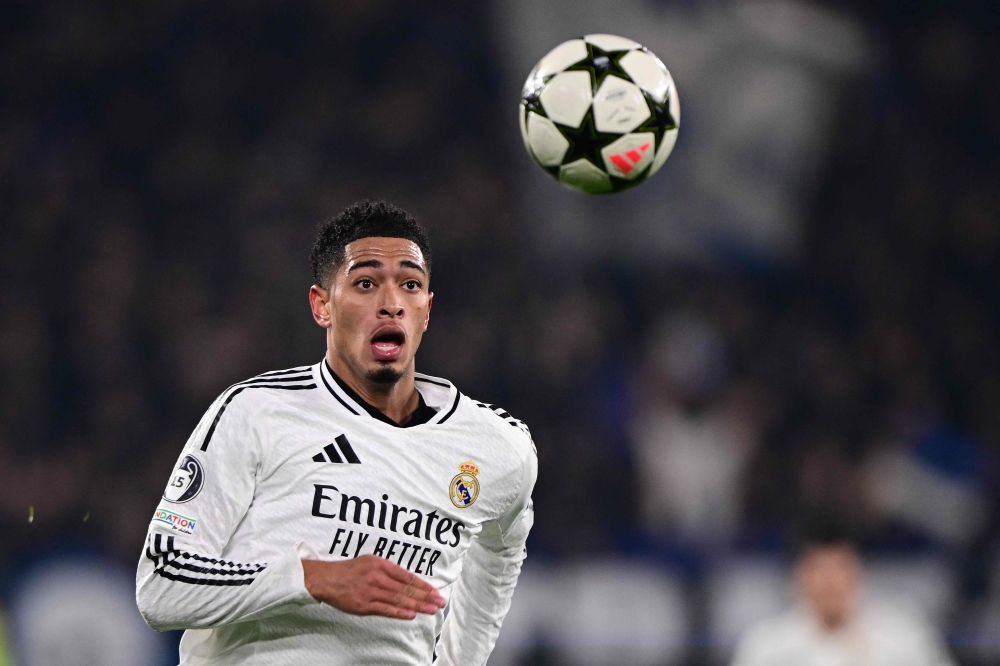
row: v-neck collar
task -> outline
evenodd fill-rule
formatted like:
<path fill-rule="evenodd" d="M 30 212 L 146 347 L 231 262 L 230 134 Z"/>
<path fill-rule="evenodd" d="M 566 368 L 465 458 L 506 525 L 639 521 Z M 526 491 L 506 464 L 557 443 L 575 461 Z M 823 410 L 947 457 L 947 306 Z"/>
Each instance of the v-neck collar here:
<path fill-rule="evenodd" d="M 438 408 L 428 405 L 421 390 L 417 388 L 419 404 L 409 420 L 404 424 L 399 424 L 362 398 L 335 373 L 325 359 L 320 363 L 319 373 L 326 388 L 338 402 L 352 413 L 359 416 L 366 415 L 378 421 L 397 428 L 405 428 L 446 422 L 457 408 L 460 395 L 455 387 L 450 382 L 417 374 L 416 381 L 424 384 L 447 389 L 447 395 L 444 404 L 448 409 Z"/>

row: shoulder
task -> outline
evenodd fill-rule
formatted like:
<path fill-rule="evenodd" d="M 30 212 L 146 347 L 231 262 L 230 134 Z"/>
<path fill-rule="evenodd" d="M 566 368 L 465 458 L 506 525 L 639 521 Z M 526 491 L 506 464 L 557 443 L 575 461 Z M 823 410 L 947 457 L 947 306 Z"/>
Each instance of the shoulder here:
<path fill-rule="evenodd" d="M 749 628 L 742 636 L 739 642 L 738 652 L 744 660 L 738 663 L 756 663 L 756 659 L 751 658 L 773 653 L 774 651 L 792 649 L 804 640 L 809 631 L 809 621 L 800 611 L 794 610 L 778 616 L 767 619 Z"/>
<path fill-rule="evenodd" d="M 869 602 L 862 612 L 862 622 L 873 652 L 877 655 L 887 656 L 892 655 L 897 663 L 920 665 L 950 666 L 954 662 L 949 652 L 943 635 L 928 620 L 909 608 L 894 604 Z"/>
<path fill-rule="evenodd" d="M 456 416 L 460 420 L 472 425 L 482 433 L 489 433 L 490 439 L 498 438 L 510 442 L 516 447 L 535 451 L 530 432 L 525 423 L 515 418 L 502 407 L 479 401 L 459 392 L 456 386 L 447 379 L 416 373 L 415 380 L 419 391 L 427 404 L 441 412 L 442 416 L 435 422 L 444 424 Z"/>
<path fill-rule="evenodd" d="M 507 534 L 527 508 L 531 507 L 531 494 L 537 479 L 538 466 L 536 449 L 528 427 L 500 406 L 466 397 L 468 417 L 475 421 L 478 432 L 489 433 L 486 440 L 491 442 L 488 457 L 496 467 L 496 478 L 499 488 L 503 488 L 503 498 L 497 507 L 497 518 L 501 534 Z M 530 528 L 530 520 L 526 525 Z"/>
<path fill-rule="evenodd" d="M 536 458 L 537 452 L 529 428 L 524 422 L 514 417 L 502 407 L 494 404 L 478 401 L 465 395 L 470 416 L 486 428 L 496 433 L 516 450 L 522 458 Z"/>
<path fill-rule="evenodd" d="M 270 389 L 263 392 L 251 391 L 251 393 L 262 395 L 274 395 L 274 391 L 302 391 L 316 388 L 316 378 L 314 374 L 314 367 L 310 365 L 302 365 L 282 370 L 273 370 L 259 374 L 234 384 L 221 393 L 219 400 L 228 399 L 250 389 Z"/>
<path fill-rule="evenodd" d="M 531 439 L 530 431 L 525 423 L 511 415 L 506 409 L 497 405 L 476 400 L 468 396 L 464 396 L 470 406 L 470 412 L 472 417 L 506 434 L 514 434 L 517 439 Z"/>
<path fill-rule="evenodd" d="M 879 637 L 892 643 L 907 644 L 921 644 L 925 642 L 932 642 L 937 638 L 932 625 L 918 613 L 894 604 L 876 601 L 867 603 L 862 611 L 862 615 L 866 625 L 879 627 Z"/>
<path fill-rule="evenodd" d="M 265 372 L 229 386 L 216 399 L 209 408 L 205 418 L 211 425 L 209 430 L 213 431 L 224 424 L 248 423 L 269 413 L 271 408 L 315 391 L 317 387 L 313 366 L 300 366 L 292 368 Z"/>
<path fill-rule="evenodd" d="M 231 403 L 239 396 L 244 395 L 240 403 L 268 401 L 283 396 L 316 390 L 317 386 L 313 366 L 299 366 L 293 368 L 270 371 L 252 377 L 230 386 L 217 398 L 216 403 Z"/>

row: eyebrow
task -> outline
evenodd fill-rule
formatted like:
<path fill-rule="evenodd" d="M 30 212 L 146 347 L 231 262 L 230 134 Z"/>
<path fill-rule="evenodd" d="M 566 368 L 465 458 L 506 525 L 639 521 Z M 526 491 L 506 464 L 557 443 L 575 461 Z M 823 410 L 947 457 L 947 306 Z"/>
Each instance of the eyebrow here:
<path fill-rule="evenodd" d="M 410 260 L 400 260 L 400 266 L 412 268 L 417 270 L 426 275 L 426 272 L 422 266 L 415 262 Z"/>
<path fill-rule="evenodd" d="M 382 268 L 383 264 L 380 260 L 374 259 L 370 259 L 364 261 L 358 262 L 352 265 L 347 272 L 348 274 L 356 269 L 367 268 Z M 400 266 L 412 268 L 417 270 L 426 275 L 426 271 L 422 266 L 415 262 L 410 260 L 400 260 Z"/>
<path fill-rule="evenodd" d="M 353 264 L 347 271 L 348 274 L 356 269 L 371 267 L 372 268 L 379 268 L 383 267 L 382 262 L 376 259 L 370 259 Z"/>

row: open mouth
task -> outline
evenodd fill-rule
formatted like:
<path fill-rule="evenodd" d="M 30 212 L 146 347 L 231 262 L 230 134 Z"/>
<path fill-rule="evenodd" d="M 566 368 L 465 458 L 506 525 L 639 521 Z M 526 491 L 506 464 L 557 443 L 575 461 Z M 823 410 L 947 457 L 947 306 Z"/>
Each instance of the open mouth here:
<path fill-rule="evenodd" d="M 404 343 L 404 336 L 402 332 L 396 331 L 386 331 L 377 334 L 372 339 L 371 346 L 374 357 L 379 360 L 391 361 L 397 359 Z"/>

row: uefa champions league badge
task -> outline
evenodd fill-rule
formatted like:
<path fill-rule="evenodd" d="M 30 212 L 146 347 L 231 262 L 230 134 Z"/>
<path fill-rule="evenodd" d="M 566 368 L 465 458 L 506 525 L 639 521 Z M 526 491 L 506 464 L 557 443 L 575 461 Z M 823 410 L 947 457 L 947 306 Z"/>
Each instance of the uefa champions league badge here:
<path fill-rule="evenodd" d="M 480 486 L 477 476 L 480 472 L 479 468 L 471 460 L 459 464 L 460 473 L 453 478 L 450 485 L 450 499 L 457 508 L 466 508 L 472 505 L 476 500 L 480 490 Z"/>
<path fill-rule="evenodd" d="M 180 462 L 172 474 L 171 479 L 163 495 L 164 500 L 174 503 L 185 503 L 195 498 L 200 492 L 204 484 L 205 474 L 202 464 L 192 455 L 186 455 Z"/>

